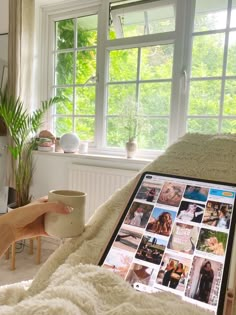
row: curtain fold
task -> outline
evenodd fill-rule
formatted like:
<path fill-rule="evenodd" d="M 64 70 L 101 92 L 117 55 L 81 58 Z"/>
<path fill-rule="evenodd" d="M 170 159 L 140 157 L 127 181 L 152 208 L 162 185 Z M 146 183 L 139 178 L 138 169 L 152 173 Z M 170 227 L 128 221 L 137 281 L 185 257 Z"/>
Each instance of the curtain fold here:
<path fill-rule="evenodd" d="M 33 67 L 34 47 L 34 24 L 35 0 L 9 0 L 9 32 L 8 55 L 8 67 L 9 71 L 8 76 L 8 88 L 9 94 L 20 98 L 24 103 L 26 107 L 30 109 L 30 105 L 32 98 Z"/>
<path fill-rule="evenodd" d="M 34 72 L 33 74 L 34 50 L 34 32 L 35 0 L 9 0 L 9 22 L 8 45 L 8 94 L 23 101 L 25 109 L 31 110 L 32 95 Z M 14 175 L 15 161 L 13 161 L 10 153 L 7 160 L 8 161 L 7 170 L 7 181 L 8 186 L 14 187 L 14 181 L 15 183 Z M 11 141 L 9 136 L 9 145 Z"/>

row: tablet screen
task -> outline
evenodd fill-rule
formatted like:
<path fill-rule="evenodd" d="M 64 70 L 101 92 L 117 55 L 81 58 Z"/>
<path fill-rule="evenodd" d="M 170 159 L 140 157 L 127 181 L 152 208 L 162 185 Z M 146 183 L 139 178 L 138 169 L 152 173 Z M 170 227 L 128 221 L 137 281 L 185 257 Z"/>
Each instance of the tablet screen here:
<path fill-rule="evenodd" d="M 135 190 L 130 199 L 125 210 L 101 259 L 99 264 L 118 274 L 132 285 L 136 290 L 148 292 L 167 291 L 180 295 L 183 299 L 207 309 L 218 315 L 222 314 L 226 289 L 235 223 L 235 195 L 236 189 L 234 185 L 152 173 L 144 173 L 140 179 Z"/>

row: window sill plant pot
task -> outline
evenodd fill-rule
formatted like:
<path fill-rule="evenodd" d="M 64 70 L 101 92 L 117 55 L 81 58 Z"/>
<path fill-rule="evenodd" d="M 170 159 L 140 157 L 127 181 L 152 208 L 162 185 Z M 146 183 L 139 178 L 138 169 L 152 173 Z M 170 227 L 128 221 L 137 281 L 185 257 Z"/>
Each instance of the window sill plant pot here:
<path fill-rule="evenodd" d="M 127 158 L 134 158 L 136 154 L 137 148 L 137 143 L 135 139 L 130 139 L 127 143 L 126 141 L 126 146 L 125 144 L 126 150 Z"/>

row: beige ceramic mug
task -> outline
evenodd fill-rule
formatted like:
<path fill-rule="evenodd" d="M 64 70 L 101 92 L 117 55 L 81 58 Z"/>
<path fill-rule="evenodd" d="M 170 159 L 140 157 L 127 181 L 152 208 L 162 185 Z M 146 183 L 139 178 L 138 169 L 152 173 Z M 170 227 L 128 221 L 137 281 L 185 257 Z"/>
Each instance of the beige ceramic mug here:
<path fill-rule="evenodd" d="M 48 197 L 48 201 L 60 201 L 64 203 L 64 204 L 73 208 L 72 212 L 68 214 L 48 213 L 45 216 L 44 224 L 45 232 L 49 235 L 60 238 L 66 238 L 75 237 L 79 235 L 84 231 L 85 221 L 85 211 L 86 193 L 78 191 L 70 190 L 53 190 L 49 192 Z"/>

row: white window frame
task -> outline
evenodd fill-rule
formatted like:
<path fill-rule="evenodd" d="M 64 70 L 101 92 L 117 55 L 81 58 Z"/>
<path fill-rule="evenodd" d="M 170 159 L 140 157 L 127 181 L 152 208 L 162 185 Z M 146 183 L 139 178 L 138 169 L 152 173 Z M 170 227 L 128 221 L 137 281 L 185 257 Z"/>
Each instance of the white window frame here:
<path fill-rule="evenodd" d="M 95 141 L 96 146 L 90 148 L 90 152 L 113 155 L 123 155 L 123 151 L 104 147 L 105 139 L 105 113 L 106 87 L 108 68 L 108 53 L 109 49 L 131 47 L 139 43 L 141 37 L 125 38 L 120 38 L 113 41 L 107 39 L 106 25 L 108 25 L 109 11 L 109 0 L 81 0 L 79 1 L 69 1 L 58 4 L 39 6 L 39 41 L 41 49 L 39 58 L 40 70 L 39 80 L 40 84 L 40 99 L 46 99 L 52 96 L 53 76 L 53 59 L 50 52 L 53 50 L 54 30 L 54 22 L 59 20 L 98 13 L 98 36 L 99 40 L 97 46 L 97 74 L 98 80 L 96 88 L 97 101 L 96 104 L 95 129 Z M 170 43 L 170 37 L 175 44 L 173 62 L 173 70 L 169 125 L 168 146 L 174 142 L 185 133 L 186 123 L 187 106 L 188 80 L 190 68 L 192 30 L 195 0 L 172 0 L 177 2 L 176 11 L 176 27 L 175 31 L 166 33 L 146 35 L 141 38 L 144 42 L 152 38 L 154 43 Z M 153 158 L 162 152 L 148 150 L 148 152 L 140 151 L 138 156 L 143 157 Z M 50 118 L 49 114 L 46 127 L 51 130 Z M 104 46 L 104 50 L 100 49 Z M 96 131 L 99 130 L 100 134 Z"/>
<path fill-rule="evenodd" d="M 190 52 L 188 65 L 190 66 L 186 69 L 187 75 L 187 94 L 185 99 L 186 105 L 186 111 L 188 105 L 189 99 L 189 95 L 191 82 L 204 81 L 221 81 L 220 97 L 219 110 L 219 114 L 217 115 L 203 116 L 205 115 L 188 115 L 187 110 L 185 116 L 186 123 L 185 130 L 187 127 L 187 118 L 200 118 L 204 117 L 212 119 L 218 119 L 218 133 L 222 132 L 221 130 L 223 118 L 232 119 L 236 120 L 236 115 L 232 115 L 228 116 L 223 114 L 224 97 L 225 95 L 224 91 L 225 85 L 228 79 L 236 80 L 236 75 L 226 75 L 227 65 L 227 59 L 229 43 L 229 36 L 231 32 L 236 31 L 236 27 L 230 27 L 231 12 L 232 4 L 233 0 L 229 0 L 227 10 L 227 22 L 225 28 L 221 29 L 212 30 L 204 31 L 195 31 L 192 29 L 190 36 L 193 42 L 194 37 L 199 36 L 212 35 L 217 34 L 221 34 L 221 33 L 225 35 L 225 43 L 223 51 L 222 75 L 209 77 L 191 77 L 191 52 L 192 48 L 190 45 Z M 195 8 L 193 5 L 192 10 L 193 15 L 192 20 L 194 17 Z"/>

